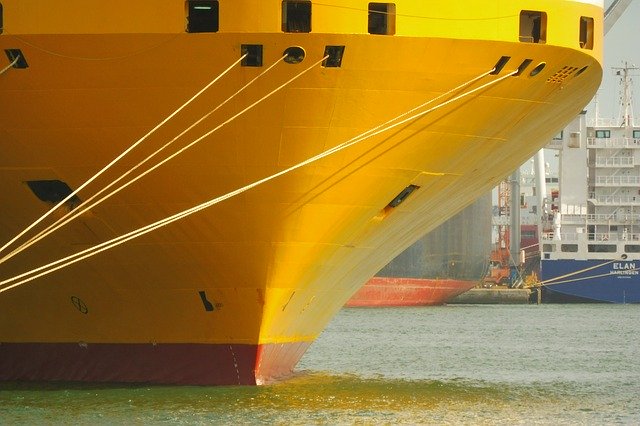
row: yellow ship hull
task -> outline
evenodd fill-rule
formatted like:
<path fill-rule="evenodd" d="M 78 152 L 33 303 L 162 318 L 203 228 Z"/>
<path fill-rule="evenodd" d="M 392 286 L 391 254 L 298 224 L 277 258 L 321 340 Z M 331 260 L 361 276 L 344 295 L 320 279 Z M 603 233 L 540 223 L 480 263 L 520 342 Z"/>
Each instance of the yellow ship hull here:
<path fill-rule="evenodd" d="M 262 45 L 263 66 L 236 66 L 123 158 L 30 232 L 0 253 L 6 257 L 42 227 L 69 212 L 224 101 L 232 99 L 174 142 L 165 152 L 172 153 L 229 121 L 172 160 L 82 214 L 72 222 L 0 263 L 0 380 L 75 380 L 210 384 L 255 384 L 288 375 L 309 345 L 356 290 L 407 246 L 463 208 L 532 155 L 591 99 L 601 79 L 601 5 L 574 1 L 469 1 L 463 9 L 447 2 L 396 1 L 395 35 L 367 34 L 367 1 L 329 1 L 314 5 L 310 33 L 282 33 L 280 1 L 220 1 L 220 29 L 214 33 L 185 33 L 183 3 L 170 1 L 100 2 L 90 16 L 81 18 L 82 1 L 5 0 L 0 49 L 20 53 L 29 67 L 7 67 L 0 76 L 0 206 L 0 243 L 5 244 L 53 206 L 33 190 L 34 182 L 62 181 L 75 190 L 241 57 L 244 45 Z M 135 230 L 288 169 L 293 169 L 246 191 L 89 258 L 28 281 L 14 277 Z M 518 37 L 520 12 L 533 9 L 547 13 L 546 43 L 521 42 Z M 331 149 L 428 101 L 421 115 L 331 154 Z M 580 48 L 577 24 L 582 16 L 593 17 L 596 36 L 592 48 Z M 332 68 L 322 61 L 327 46 L 345 46 L 340 65 Z M 289 47 L 302 47 L 305 57 L 300 63 L 277 62 Z M 416 189 L 394 207 L 392 201 L 407 188 Z M 265 70 L 265 74 L 240 94 L 233 94 Z M 295 166 L 321 153 L 327 154 L 304 166 Z"/>

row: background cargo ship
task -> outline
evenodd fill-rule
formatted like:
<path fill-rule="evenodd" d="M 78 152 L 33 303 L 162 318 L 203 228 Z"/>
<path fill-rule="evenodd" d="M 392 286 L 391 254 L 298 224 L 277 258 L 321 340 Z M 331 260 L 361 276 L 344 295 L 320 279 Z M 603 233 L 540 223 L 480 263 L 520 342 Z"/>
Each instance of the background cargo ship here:
<path fill-rule="evenodd" d="M 346 306 L 353 307 L 397 306 L 440 305 L 477 285 L 482 279 L 487 271 L 491 246 L 491 194 L 487 194 L 420 239 L 395 258 L 372 278 L 349 299 Z"/>
<path fill-rule="evenodd" d="M 545 2 L 469 0 L 463 9 L 450 1 L 373 3 L 356 0 L 322 2 L 261 0 L 135 1 L 86 1 L 3 0 L 0 46 L 7 60 L 0 70 L 0 201 L 0 251 L 0 379 L 220 384 L 259 384 L 288 375 L 310 344 L 357 289 L 404 249 L 495 185 L 498 180 L 527 159 L 589 102 L 601 79 L 602 3 L 594 0 Z M 48 226 L 65 217 L 74 219 L 64 226 Z M 53 203 L 62 206 L 45 217 Z"/>
<path fill-rule="evenodd" d="M 550 167 L 545 160 L 550 155 L 554 155 L 555 150 L 544 149 L 537 153 L 535 158 L 524 164 L 506 180 L 502 181 L 495 189 L 497 204 L 494 208 L 493 219 L 495 244 L 490 256 L 490 268 L 483 281 L 485 287 L 497 285 L 513 287 L 528 286 L 537 282 L 540 265 L 539 229 L 541 225 L 540 220 L 543 211 L 539 206 L 547 202 L 550 210 L 556 209 L 559 189 L 557 167 Z M 519 244 L 513 246 L 511 238 L 518 238 Z M 519 226 L 519 232 L 512 233 L 513 226 Z M 517 208 L 515 217 L 511 217 L 512 208 Z M 517 193 L 516 200 L 511 199 L 513 190 Z M 514 255 L 510 254 L 514 250 L 518 252 Z"/>
<path fill-rule="evenodd" d="M 560 160 L 559 208 L 550 210 L 551 215 L 545 226 L 547 232 L 543 236 L 542 256 L 540 277 L 543 285 L 543 300 L 547 302 L 585 302 L 640 303 L 640 127 L 636 125 L 633 116 L 631 89 L 631 73 L 639 69 L 626 66 L 617 70 L 621 80 L 621 111 L 617 119 L 603 119 L 597 116 L 589 121 L 583 113 L 570 125 L 564 129 L 559 146 Z"/>

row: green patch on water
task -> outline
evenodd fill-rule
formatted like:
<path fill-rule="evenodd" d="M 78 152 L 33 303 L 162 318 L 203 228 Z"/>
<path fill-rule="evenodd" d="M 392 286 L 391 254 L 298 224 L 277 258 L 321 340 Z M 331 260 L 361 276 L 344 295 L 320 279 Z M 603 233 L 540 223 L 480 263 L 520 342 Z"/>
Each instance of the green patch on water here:
<path fill-rule="evenodd" d="M 0 423 L 87 423 L 100 424 L 118 422 L 203 424 L 208 423 L 265 423 L 274 424 L 341 423 L 417 423 L 434 424 L 452 422 L 482 422 L 501 418 L 509 420 L 562 415 L 557 399 L 566 389 L 556 385 L 530 385 L 524 386 L 457 379 L 447 381 L 392 379 L 382 377 L 366 378 L 351 374 L 332 374 L 320 372 L 302 372 L 287 381 L 261 387 L 189 387 L 67 384 L 4 384 L 0 386 Z M 575 407 L 588 415 L 592 407 Z M 563 405 L 572 404 L 565 398 L 560 398 Z"/>

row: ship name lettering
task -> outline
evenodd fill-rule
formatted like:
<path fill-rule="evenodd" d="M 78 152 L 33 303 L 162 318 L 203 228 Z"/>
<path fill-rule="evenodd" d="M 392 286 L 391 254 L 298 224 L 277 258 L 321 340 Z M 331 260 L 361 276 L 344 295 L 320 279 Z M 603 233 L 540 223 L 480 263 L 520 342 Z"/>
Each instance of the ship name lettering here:
<path fill-rule="evenodd" d="M 613 269 L 616 270 L 633 270 L 637 269 L 636 266 L 635 262 L 629 262 L 625 263 L 619 262 L 614 262 L 613 265 Z"/>

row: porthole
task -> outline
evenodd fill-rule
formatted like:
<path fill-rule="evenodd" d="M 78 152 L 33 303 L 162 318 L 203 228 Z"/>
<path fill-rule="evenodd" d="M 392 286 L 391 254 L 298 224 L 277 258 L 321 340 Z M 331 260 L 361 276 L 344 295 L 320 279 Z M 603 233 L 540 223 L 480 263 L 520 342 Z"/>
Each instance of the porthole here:
<path fill-rule="evenodd" d="M 576 77 L 583 73 L 583 72 L 587 70 L 588 66 L 585 66 L 583 67 L 576 72 L 575 75 Z"/>
<path fill-rule="evenodd" d="M 24 53 L 19 49 L 5 49 L 5 53 L 9 61 L 9 62 L 13 64 L 13 68 L 23 69 L 29 66 L 26 60 Z"/>
<path fill-rule="evenodd" d="M 337 46 L 325 46 L 324 57 L 327 57 L 322 64 L 323 67 L 334 67 L 338 68 L 341 67 L 342 59 L 344 54 L 345 46 L 335 45 Z"/>
<path fill-rule="evenodd" d="M 531 71 L 529 75 L 532 77 L 536 76 L 537 75 L 545 68 L 546 64 L 545 62 L 541 62 Z"/>
<path fill-rule="evenodd" d="M 532 61 L 532 59 L 525 59 L 520 65 L 518 68 L 517 72 L 513 75 L 516 76 L 520 76 L 531 63 Z"/>
<path fill-rule="evenodd" d="M 497 62 L 494 66 L 493 71 L 489 74 L 495 75 L 499 74 L 507 63 L 508 63 L 511 58 L 510 56 L 502 56 Z"/>
<path fill-rule="evenodd" d="M 389 203 L 387 207 L 394 208 L 401 204 L 403 201 L 417 189 L 419 188 L 419 186 L 411 184 L 404 189 L 395 197 Z"/>
<path fill-rule="evenodd" d="M 256 45 L 242 44 L 241 47 L 241 55 L 246 57 L 241 61 L 241 66 L 246 67 L 261 67 L 263 62 L 263 45 Z"/>
<path fill-rule="evenodd" d="M 284 59 L 285 62 L 291 64 L 295 64 L 299 63 L 303 61 L 305 57 L 305 52 L 303 48 L 296 46 L 287 48 L 284 52 L 284 55 L 286 55 Z"/>
<path fill-rule="evenodd" d="M 52 204 L 58 204 L 71 195 L 73 192 L 67 183 L 59 180 L 34 180 L 25 182 L 28 186 L 37 198 L 44 202 Z M 77 195 L 72 195 L 66 202 L 67 206 L 71 209 L 82 203 Z"/>

